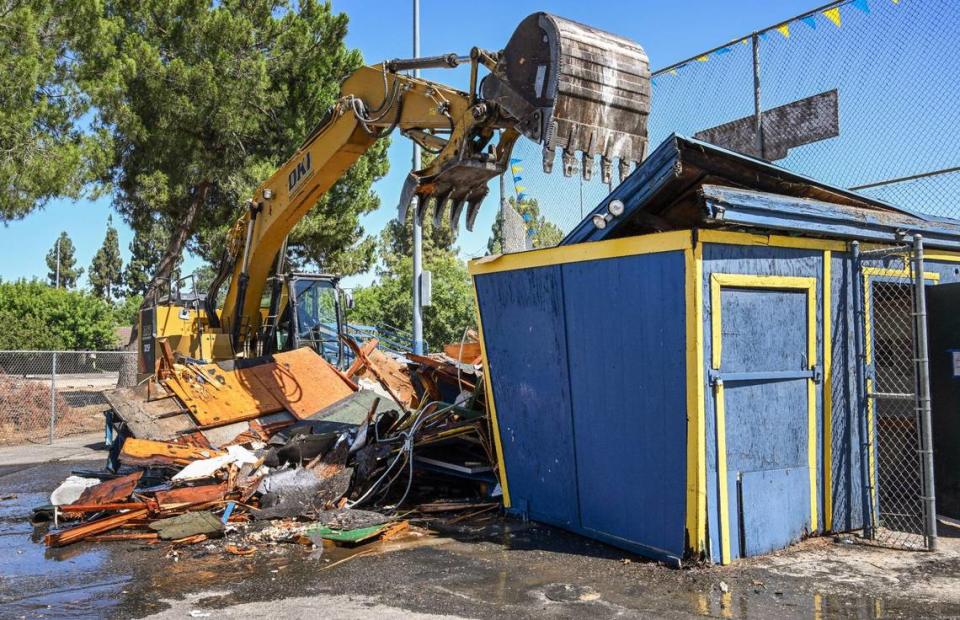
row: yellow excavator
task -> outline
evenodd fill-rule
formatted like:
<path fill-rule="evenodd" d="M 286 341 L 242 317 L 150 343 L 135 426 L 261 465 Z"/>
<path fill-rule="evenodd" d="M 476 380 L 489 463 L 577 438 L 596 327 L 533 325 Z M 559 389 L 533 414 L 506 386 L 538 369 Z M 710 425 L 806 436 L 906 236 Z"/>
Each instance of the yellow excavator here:
<path fill-rule="evenodd" d="M 609 182 L 615 161 L 621 180 L 646 154 L 651 75 L 643 48 L 631 41 L 548 13 L 534 13 L 522 21 L 501 52 L 473 48 L 468 57 L 453 54 L 391 61 L 358 69 L 345 80 L 338 100 L 289 160 L 258 188 L 230 234 L 226 255 L 205 299 L 186 303 L 173 298 L 143 310 L 140 325 L 140 373 L 152 373 L 157 368 L 157 338 L 166 338 L 175 354 L 210 361 L 275 352 L 311 343 L 322 353 L 326 342 L 337 341 L 343 322 L 337 277 L 283 273 L 287 234 L 364 152 L 395 129 L 435 155 L 427 167 L 409 173 L 399 200 L 400 219 L 412 203 L 421 219 L 433 205 L 433 221 L 439 225 L 445 217 L 455 231 L 465 210 L 467 230 L 471 230 L 490 180 L 505 172 L 514 146 L 521 134 L 543 145 L 543 170 L 549 173 L 560 149 L 563 173 L 569 177 L 578 171 L 589 181 L 597 156 L 604 182 Z M 403 73 L 414 69 L 451 68 L 467 63 L 470 67 L 469 93 Z M 230 278 L 222 308 L 215 307 L 220 287 Z"/>

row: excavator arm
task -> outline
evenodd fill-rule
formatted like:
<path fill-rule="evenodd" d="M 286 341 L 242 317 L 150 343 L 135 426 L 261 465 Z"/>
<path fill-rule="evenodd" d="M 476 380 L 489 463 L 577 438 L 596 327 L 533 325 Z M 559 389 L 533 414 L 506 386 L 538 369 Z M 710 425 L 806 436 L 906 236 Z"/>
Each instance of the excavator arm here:
<path fill-rule="evenodd" d="M 410 172 L 400 198 L 400 218 L 410 204 L 417 204 L 416 217 L 423 218 L 430 204 L 434 204 L 434 220 L 439 225 L 445 215 L 455 231 L 466 208 L 466 226 L 471 229 L 490 180 L 506 170 L 514 143 L 523 134 L 544 146 L 544 171 L 550 172 L 557 148 L 562 150 L 564 175 L 577 171 L 575 152 L 582 152 L 582 175 L 589 180 L 594 157 L 599 155 L 603 179 L 609 180 L 612 161 L 619 158 L 621 177 L 644 156 L 646 145 L 646 120 L 649 109 L 649 69 L 644 51 L 635 43 L 556 16 L 538 12 L 523 20 L 503 51 L 493 53 L 474 47 L 468 60 L 455 55 L 396 61 L 360 68 L 343 83 L 340 98 L 299 149 L 255 191 L 248 208 L 232 230 L 224 262 L 207 299 L 212 304 L 224 279 L 231 278 L 221 316 L 209 304 L 206 313 L 210 327 L 230 333 L 234 351 L 239 351 L 260 323 L 260 300 L 278 254 L 291 230 L 357 159 L 379 139 L 396 129 L 437 155 L 425 169 Z M 467 60 L 471 63 L 470 93 L 401 73 L 412 68 L 453 67 Z M 479 69 L 484 68 L 490 73 L 480 82 Z"/>

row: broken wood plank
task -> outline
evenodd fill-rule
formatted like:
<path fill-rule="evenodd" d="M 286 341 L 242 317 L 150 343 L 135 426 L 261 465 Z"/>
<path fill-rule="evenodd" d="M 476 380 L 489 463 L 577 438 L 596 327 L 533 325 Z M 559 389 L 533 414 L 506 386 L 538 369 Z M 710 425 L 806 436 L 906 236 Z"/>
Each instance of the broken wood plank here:
<path fill-rule="evenodd" d="M 228 484 L 213 484 L 179 488 L 167 491 L 159 491 L 154 495 L 160 510 L 168 510 L 196 504 L 213 502 L 224 498 L 228 491 Z"/>
<path fill-rule="evenodd" d="M 116 528 L 130 521 L 147 517 L 148 509 L 144 508 L 102 518 L 82 524 L 61 532 L 47 534 L 44 539 L 47 546 L 56 547 L 65 546 L 85 539 L 90 536 L 103 533 Z"/>
<path fill-rule="evenodd" d="M 299 419 L 306 419 L 328 406 L 348 396 L 356 391 L 356 386 L 344 378 L 336 369 L 310 348 L 305 347 L 273 355 L 276 367 L 260 370 L 252 373 L 268 390 L 276 396 L 286 409 Z M 244 370 L 255 370 L 260 366 Z"/>
<path fill-rule="evenodd" d="M 150 506 L 143 502 L 123 502 L 121 503 L 87 504 L 81 504 L 77 503 L 59 506 L 58 509 L 64 513 L 82 513 L 108 511 L 133 510 Z"/>
<path fill-rule="evenodd" d="M 471 362 L 481 355 L 480 343 L 476 342 L 466 342 L 461 345 L 460 343 L 444 345 L 444 353 L 450 357 L 461 362 Z"/>
<path fill-rule="evenodd" d="M 158 540 L 160 536 L 156 533 L 140 532 L 130 532 L 126 533 L 105 534 L 86 537 L 87 542 L 103 542 L 118 541 L 141 540 Z"/>
<path fill-rule="evenodd" d="M 126 438 L 120 453 L 120 462 L 127 465 L 144 466 L 183 466 L 197 460 L 207 459 L 227 454 L 223 451 L 151 440 L 132 438 Z"/>
<path fill-rule="evenodd" d="M 131 496 L 143 474 L 142 470 L 117 478 L 104 481 L 99 484 L 86 488 L 74 504 L 82 505 L 97 504 L 113 504 L 123 502 Z"/>
<path fill-rule="evenodd" d="M 351 365 L 344 374 L 348 377 L 352 377 L 361 371 L 361 370 L 365 365 L 365 357 L 378 347 L 379 343 L 378 339 L 372 338 L 358 347 L 363 354 L 362 356 L 356 356 Z"/>

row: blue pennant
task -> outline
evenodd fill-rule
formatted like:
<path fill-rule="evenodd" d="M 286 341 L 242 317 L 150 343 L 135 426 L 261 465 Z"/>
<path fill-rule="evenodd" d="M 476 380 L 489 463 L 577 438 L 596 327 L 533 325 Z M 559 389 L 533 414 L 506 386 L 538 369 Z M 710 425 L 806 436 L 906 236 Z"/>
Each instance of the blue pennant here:
<path fill-rule="evenodd" d="M 731 49 L 728 47 L 723 47 L 725 48 L 721 48 L 716 51 L 716 54 L 726 54 L 731 52 Z"/>
<path fill-rule="evenodd" d="M 515 183 L 520 181 L 524 178 L 521 176 L 514 176 L 513 179 Z"/>
<path fill-rule="evenodd" d="M 519 158 L 511 158 L 510 161 L 511 164 L 513 164 L 519 163 L 523 160 Z"/>
<path fill-rule="evenodd" d="M 524 200 L 526 196 L 526 194 L 524 193 L 519 193 L 517 197 L 517 200 L 520 201 Z"/>
<path fill-rule="evenodd" d="M 533 219 L 532 218 L 531 214 L 527 213 L 522 214 L 522 218 L 525 222 L 529 222 Z"/>
<path fill-rule="evenodd" d="M 804 24 L 813 29 L 817 29 L 817 24 L 814 15 L 810 15 L 805 17 L 799 18 Z"/>
<path fill-rule="evenodd" d="M 855 7 L 862 11 L 866 13 L 870 13 L 870 9 L 869 5 L 868 0 L 853 0 L 851 4 Z"/>

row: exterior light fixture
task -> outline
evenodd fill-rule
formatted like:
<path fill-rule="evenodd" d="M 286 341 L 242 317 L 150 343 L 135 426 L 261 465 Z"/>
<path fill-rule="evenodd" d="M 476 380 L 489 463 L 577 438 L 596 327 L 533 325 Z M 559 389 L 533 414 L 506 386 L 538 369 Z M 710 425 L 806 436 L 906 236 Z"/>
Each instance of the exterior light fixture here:
<path fill-rule="evenodd" d="M 265 200 L 269 200 L 272 198 L 273 194 L 272 195 L 272 190 L 268 188 L 263 190 L 263 197 Z"/>
<path fill-rule="evenodd" d="M 614 217 L 618 217 L 623 214 L 624 210 L 624 204 L 621 200 L 615 199 L 608 204 L 607 208 L 610 215 Z"/>
<path fill-rule="evenodd" d="M 597 229 L 604 229 L 607 224 L 607 216 L 600 214 L 594 214 L 592 217 L 592 221 Z"/>

